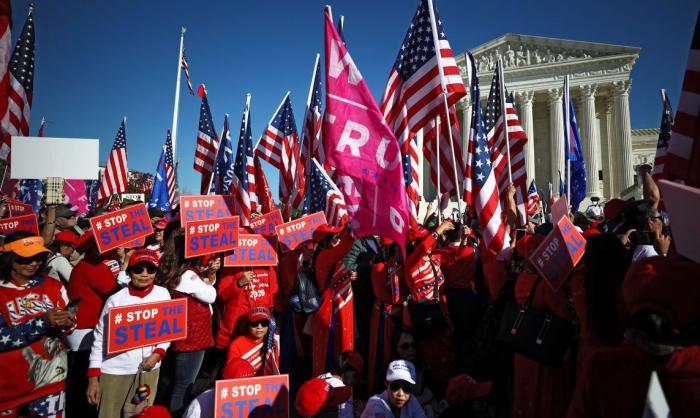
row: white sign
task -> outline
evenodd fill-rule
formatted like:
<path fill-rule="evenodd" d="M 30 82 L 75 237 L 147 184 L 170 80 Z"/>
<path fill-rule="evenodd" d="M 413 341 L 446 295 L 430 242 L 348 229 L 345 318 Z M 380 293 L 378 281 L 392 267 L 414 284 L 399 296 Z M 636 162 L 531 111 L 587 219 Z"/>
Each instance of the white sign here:
<path fill-rule="evenodd" d="M 11 169 L 10 178 L 15 179 L 44 179 L 48 177 L 60 177 L 66 179 L 79 179 L 94 180 L 98 178 L 99 146 L 99 140 L 93 139 L 84 139 L 37 137 L 13 137 L 11 139 Z"/>
<path fill-rule="evenodd" d="M 122 193 L 121 195 L 121 199 L 124 200 L 128 200 L 144 202 L 145 204 L 145 195 L 142 193 Z"/>
<path fill-rule="evenodd" d="M 658 185 L 661 190 L 662 198 L 668 213 L 671 226 L 674 243 L 678 253 L 700 264 L 700 246 L 697 245 L 697 239 L 700 234 L 700 222 L 697 216 L 697 209 L 700 204 L 700 189 L 695 188 L 679 184 L 665 180 L 659 180 Z"/>

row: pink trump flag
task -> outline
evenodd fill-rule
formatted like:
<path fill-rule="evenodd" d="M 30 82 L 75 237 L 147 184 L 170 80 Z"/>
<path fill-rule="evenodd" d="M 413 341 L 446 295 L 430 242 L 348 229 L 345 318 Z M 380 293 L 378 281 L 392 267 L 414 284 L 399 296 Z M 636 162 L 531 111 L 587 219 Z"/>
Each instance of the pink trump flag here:
<path fill-rule="evenodd" d="M 76 208 L 78 216 L 85 215 L 88 211 L 88 201 L 85 180 L 65 180 L 64 185 L 65 203 L 69 204 L 75 208 Z"/>
<path fill-rule="evenodd" d="M 327 103 L 323 129 L 323 145 L 326 152 L 326 163 L 335 168 L 336 183 L 344 196 L 350 218 L 350 226 L 357 237 L 376 235 L 392 239 L 404 250 L 408 225 L 409 213 L 403 179 L 403 170 L 399 145 L 392 132 L 386 123 L 366 84 L 346 48 L 334 25 L 328 8 L 325 12 L 325 34 Z"/>

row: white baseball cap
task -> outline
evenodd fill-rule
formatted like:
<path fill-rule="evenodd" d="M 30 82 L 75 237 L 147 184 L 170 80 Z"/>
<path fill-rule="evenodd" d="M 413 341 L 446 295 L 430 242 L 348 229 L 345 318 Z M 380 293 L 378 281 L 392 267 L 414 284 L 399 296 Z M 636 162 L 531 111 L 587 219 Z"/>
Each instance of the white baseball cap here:
<path fill-rule="evenodd" d="M 388 367 L 386 377 L 386 381 L 390 383 L 395 381 L 402 380 L 408 382 L 412 384 L 416 384 L 415 379 L 415 369 L 414 365 L 410 362 L 405 360 L 395 360 L 390 363 Z"/>

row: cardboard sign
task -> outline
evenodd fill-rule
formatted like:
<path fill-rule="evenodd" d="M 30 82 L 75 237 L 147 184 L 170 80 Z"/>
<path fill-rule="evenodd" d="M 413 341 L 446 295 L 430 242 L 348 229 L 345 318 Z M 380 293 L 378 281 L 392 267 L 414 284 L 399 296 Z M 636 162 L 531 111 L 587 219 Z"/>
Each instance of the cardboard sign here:
<path fill-rule="evenodd" d="M 675 247 L 678 253 L 692 260 L 697 263 L 700 263 L 700 247 L 697 243 L 697 240 L 700 235 L 700 222 L 697 216 L 697 209 L 700 204 L 700 189 L 695 188 L 675 183 L 665 180 L 660 180 L 658 184 L 662 194 L 664 204 L 668 212 L 670 222 L 673 229 L 673 239 Z"/>
<path fill-rule="evenodd" d="M 268 238 L 257 234 L 241 234 L 239 237 L 239 247 L 229 254 L 224 259 L 224 266 L 231 267 L 271 266 L 275 266 L 279 263 L 276 249 L 270 242 Z"/>
<path fill-rule="evenodd" d="M 39 229 L 36 215 L 32 214 L 0 219 L 0 235 L 8 235 L 15 232 L 24 231 L 34 235 L 39 235 Z"/>
<path fill-rule="evenodd" d="M 40 137 L 20 137 L 12 136 L 11 141 L 11 179 L 45 179 L 49 177 L 58 177 L 66 179 L 85 179 L 94 180 L 98 179 L 99 167 L 99 140 L 93 139 L 60 138 Z"/>
<path fill-rule="evenodd" d="M 216 381 L 215 388 L 215 405 L 214 416 L 218 418 L 246 418 L 252 416 L 261 416 L 277 418 L 289 418 L 289 380 L 288 375 L 275 375 L 240 379 L 220 380 Z"/>
<path fill-rule="evenodd" d="M 136 201 L 145 202 L 145 194 L 141 193 L 121 193 L 121 199 L 124 200 L 129 200 Z"/>
<path fill-rule="evenodd" d="M 185 228 L 185 257 L 190 258 L 204 255 L 232 250 L 239 246 L 239 216 L 208 220 L 201 220 L 188 222 Z"/>
<path fill-rule="evenodd" d="M 129 243 L 135 240 L 152 234 L 154 230 L 144 202 L 131 206 L 91 218 L 90 221 L 92 228 L 95 233 L 95 237 L 99 252 L 102 253 Z"/>
<path fill-rule="evenodd" d="M 552 223 L 556 224 L 562 217 L 567 217 L 569 212 L 568 208 L 568 204 L 566 196 L 562 196 L 553 203 L 551 207 Z"/>
<path fill-rule="evenodd" d="M 265 235 L 270 234 L 275 234 L 275 227 L 282 224 L 284 222 L 280 210 L 276 210 L 264 215 L 263 215 L 251 220 L 249 225 L 253 230 L 257 234 L 261 234 Z"/>
<path fill-rule="evenodd" d="M 33 214 L 33 207 L 30 205 L 19 201 L 13 200 L 8 200 L 7 204 L 9 211 L 9 216 L 11 217 L 24 215 Z"/>
<path fill-rule="evenodd" d="M 280 245 L 283 251 L 289 251 L 294 249 L 304 242 L 312 239 L 313 232 L 320 226 L 327 224 L 324 213 L 318 212 L 275 227 L 275 230 L 279 240 Z"/>
<path fill-rule="evenodd" d="M 192 221 L 201 220 L 208 220 L 226 218 L 231 217 L 235 215 L 234 196 L 211 195 L 205 196 L 180 196 L 181 221 L 182 225 Z"/>
<path fill-rule="evenodd" d="M 108 310 L 107 337 L 107 354 L 109 355 L 134 349 L 187 338 L 187 302 L 185 298 L 171 300 L 124 306 L 113 307 Z"/>
<path fill-rule="evenodd" d="M 529 259 L 540 274 L 553 289 L 557 291 L 568 275 L 574 268 L 582 258 L 585 250 L 585 240 L 567 217 L 563 217 L 532 254 Z"/>

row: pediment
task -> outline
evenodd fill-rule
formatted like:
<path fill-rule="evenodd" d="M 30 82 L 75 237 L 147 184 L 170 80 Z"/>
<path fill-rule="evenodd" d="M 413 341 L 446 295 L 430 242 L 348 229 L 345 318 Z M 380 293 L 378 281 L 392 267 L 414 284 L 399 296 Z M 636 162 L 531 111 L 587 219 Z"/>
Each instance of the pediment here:
<path fill-rule="evenodd" d="M 573 67 L 606 61 L 615 61 L 617 66 L 621 62 L 628 66 L 627 71 L 629 71 L 639 55 L 640 48 L 634 47 L 534 36 L 515 34 L 506 34 L 470 50 L 475 59 L 478 74 L 492 72 L 499 58 L 503 59 L 503 64 L 505 72 L 521 72 L 518 70 L 550 70 L 559 66 Z M 464 65 L 464 53 L 457 57 L 458 64 Z"/>

